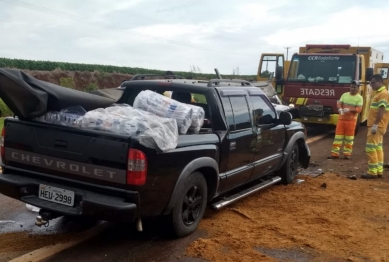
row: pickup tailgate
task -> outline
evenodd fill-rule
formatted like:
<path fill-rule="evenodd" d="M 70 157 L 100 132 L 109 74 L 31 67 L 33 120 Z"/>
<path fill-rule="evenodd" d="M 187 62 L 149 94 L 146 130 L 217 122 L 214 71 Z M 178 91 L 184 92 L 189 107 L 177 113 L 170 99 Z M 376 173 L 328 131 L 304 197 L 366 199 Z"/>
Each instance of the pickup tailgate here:
<path fill-rule="evenodd" d="M 15 119 L 5 119 L 4 156 L 3 162 L 5 169 L 14 169 L 23 170 L 88 182 L 119 187 L 125 187 L 126 183 L 127 159 L 130 139 L 119 135 L 103 133 L 97 131 L 83 130 L 62 126 L 57 126 L 38 122 L 22 121 Z"/>

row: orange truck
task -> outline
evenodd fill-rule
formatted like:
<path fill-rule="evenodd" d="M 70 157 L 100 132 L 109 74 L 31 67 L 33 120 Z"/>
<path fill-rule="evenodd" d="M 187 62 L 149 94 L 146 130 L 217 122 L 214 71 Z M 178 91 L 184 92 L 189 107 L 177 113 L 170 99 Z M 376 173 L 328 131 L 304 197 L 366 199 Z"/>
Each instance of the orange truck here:
<path fill-rule="evenodd" d="M 376 50 L 370 47 L 356 47 L 349 45 L 308 45 L 299 48 L 299 52 L 292 55 L 290 63 L 286 74 L 284 65 L 276 64 L 274 85 L 279 96 L 284 103 L 299 108 L 300 112 L 300 117 L 299 121 L 306 123 L 318 123 L 336 125 L 338 118 L 338 112 L 336 104 L 342 94 L 349 91 L 350 84 L 352 80 L 359 80 L 361 84 L 360 89 L 360 93 L 364 99 L 363 111 L 359 114 L 357 128 L 366 121 L 372 92 L 369 82 L 370 77 L 376 73 L 381 73 L 384 79 L 384 85 L 388 87 L 388 77 L 389 63 L 383 63 L 383 53 Z M 264 60 L 260 62 L 260 66 L 265 64 Z"/>

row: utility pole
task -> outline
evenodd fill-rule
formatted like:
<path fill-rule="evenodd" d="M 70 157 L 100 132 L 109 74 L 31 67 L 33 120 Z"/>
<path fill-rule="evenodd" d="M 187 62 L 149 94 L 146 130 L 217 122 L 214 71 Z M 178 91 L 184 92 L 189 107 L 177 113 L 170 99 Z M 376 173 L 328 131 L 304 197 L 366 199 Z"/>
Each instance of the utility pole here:
<path fill-rule="evenodd" d="M 288 61 L 288 50 L 292 47 L 283 47 L 287 50 L 286 57 L 286 61 Z"/>

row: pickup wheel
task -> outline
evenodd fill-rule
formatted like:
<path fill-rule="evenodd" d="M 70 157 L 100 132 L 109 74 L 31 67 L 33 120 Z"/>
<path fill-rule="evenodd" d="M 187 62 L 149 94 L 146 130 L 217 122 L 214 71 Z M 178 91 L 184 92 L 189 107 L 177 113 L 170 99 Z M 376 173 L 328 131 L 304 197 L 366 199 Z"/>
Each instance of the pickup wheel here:
<path fill-rule="evenodd" d="M 182 237 L 188 235 L 192 233 L 197 229 L 198 225 L 202 218 L 204 214 L 207 202 L 207 186 L 204 176 L 199 172 L 194 172 L 188 176 L 182 188 L 177 201 L 176 205 L 169 216 L 169 223 L 172 226 L 174 235 L 177 237 Z"/>
<path fill-rule="evenodd" d="M 277 173 L 281 178 L 281 182 L 284 184 L 291 184 L 295 178 L 298 172 L 299 154 L 299 149 L 297 143 L 295 143 L 292 148 L 291 152 L 289 152 L 288 156 L 286 161 L 282 167 Z"/>

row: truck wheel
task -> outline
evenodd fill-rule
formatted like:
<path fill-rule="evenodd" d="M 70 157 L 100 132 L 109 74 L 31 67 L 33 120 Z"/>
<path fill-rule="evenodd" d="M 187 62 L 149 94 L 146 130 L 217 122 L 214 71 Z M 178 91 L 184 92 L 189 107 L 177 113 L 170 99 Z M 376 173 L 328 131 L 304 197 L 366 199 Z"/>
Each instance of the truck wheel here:
<path fill-rule="evenodd" d="M 286 162 L 284 164 L 281 169 L 277 172 L 280 176 L 281 178 L 281 182 L 284 184 L 291 184 L 295 178 L 298 172 L 299 154 L 299 149 L 297 143 L 295 143 L 292 148 L 292 149 L 288 155 Z"/>
<path fill-rule="evenodd" d="M 182 237 L 188 235 L 192 233 L 197 229 L 198 225 L 202 218 L 204 214 L 206 208 L 207 200 L 207 186 L 204 176 L 199 172 L 195 172 L 187 177 L 184 185 L 181 189 L 181 191 L 177 199 L 177 202 L 171 213 L 169 218 L 169 222 L 173 229 L 174 236 L 178 237 Z"/>

